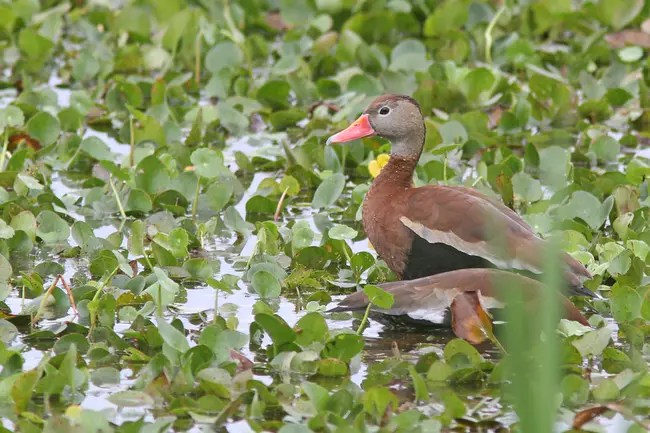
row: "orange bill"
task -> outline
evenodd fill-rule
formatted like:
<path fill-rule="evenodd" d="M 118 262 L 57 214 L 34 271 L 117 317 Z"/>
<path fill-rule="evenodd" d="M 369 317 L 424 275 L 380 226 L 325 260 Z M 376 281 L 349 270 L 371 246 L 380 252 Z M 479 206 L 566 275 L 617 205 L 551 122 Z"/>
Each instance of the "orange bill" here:
<path fill-rule="evenodd" d="M 342 143 L 366 137 L 375 135 L 375 130 L 371 125 L 367 114 L 363 114 L 354 122 L 344 130 L 328 138 L 327 143 L 328 144 Z"/>

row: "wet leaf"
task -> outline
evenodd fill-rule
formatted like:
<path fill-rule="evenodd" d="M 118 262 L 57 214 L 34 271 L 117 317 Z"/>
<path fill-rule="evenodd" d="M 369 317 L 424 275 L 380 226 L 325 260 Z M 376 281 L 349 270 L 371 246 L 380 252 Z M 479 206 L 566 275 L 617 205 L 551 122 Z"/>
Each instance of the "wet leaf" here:
<path fill-rule="evenodd" d="M 363 291 L 370 301 L 373 304 L 380 308 L 385 309 L 389 309 L 393 306 L 394 302 L 394 296 L 390 293 L 384 290 L 377 286 L 371 285 L 367 285 L 363 287 Z"/>
<path fill-rule="evenodd" d="M 335 173 L 330 176 L 321 183 L 316 190 L 312 203 L 312 207 L 316 209 L 325 208 L 329 207 L 334 204 L 341 194 L 345 184 L 345 177 L 340 173 Z"/>

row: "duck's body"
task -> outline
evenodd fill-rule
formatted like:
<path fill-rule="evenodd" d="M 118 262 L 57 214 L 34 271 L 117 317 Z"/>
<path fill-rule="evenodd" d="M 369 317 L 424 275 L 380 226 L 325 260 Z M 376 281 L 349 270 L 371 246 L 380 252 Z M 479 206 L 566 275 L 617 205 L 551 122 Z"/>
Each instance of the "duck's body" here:
<path fill-rule="evenodd" d="M 392 142 L 391 158 L 374 181 L 365 199 L 363 207 L 363 223 L 367 236 L 379 255 L 400 279 L 409 280 L 462 269 L 485 268 L 498 268 L 538 274 L 542 272 L 548 246 L 518 214 L 500 202 L 472 189 L 458 186 L 429 185 L 417 188 L 413 186 L 412 178 L 423 148 L 426 130 L 419 106 L 412 98 L 402 95 L 386 95 L 378 98 L 365 110 L 363 115 L 347 129 L 331 137 L 328 142 L 343 142 L 376 134 Z M 565 277 L 570 294 L 594 296 L 579 279 L 592 277 L 585 266 L 562 251 L 559 259 L 566 265 Z"/>
<path fill-rule="evenodd" d="M 413 204 L 418 202 L 425 191 L 424 195 L 432 194 L 442 198 L 451 195 L 455 192 L 453 188 L 434 186 L 414 188 L 410 185 L 412 170 L 418 161 L 392 157 L 377 178 L 368 192 L 363 205 L 363 225 L 369 240 L 373 245 L 380 256 L 400 279 L 409 280 L 460 269 L 493 267 L 491 263 L 483 258 L 465 253 L 445 243 L 432 243 L 420 236 L 406 224 L 415 217 L 412 212 Z M 438 203 L 427 203 L 432 215 L 439 214 Z"/>

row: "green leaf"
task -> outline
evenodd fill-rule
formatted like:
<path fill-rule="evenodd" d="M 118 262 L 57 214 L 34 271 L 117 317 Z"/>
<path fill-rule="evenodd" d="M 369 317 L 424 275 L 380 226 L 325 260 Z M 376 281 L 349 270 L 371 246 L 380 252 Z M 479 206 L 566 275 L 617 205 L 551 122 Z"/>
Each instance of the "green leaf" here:
<path fill-rule="evenodd" d="M 613 197 L 609 197 L 601 204 L 599 200 L 591 194 L 585 191 L 575 191 L 567 203 L 556 210 L 556 214 L 562 218 L 567 219 L 579 218 L 586 222 L 592 229 L 596 230 L 604 224 L 607 219 L 613 205 Z"/>
<path fill-rule="evenodd" d="M 366 285 L 363 290 L 366 295 L 371 303 L 382 309 L 389 309 L 393 306 L 394 302 L 394 296 L 390 293 L 384 290 L 377 286 L 373 285 Z"/>
<path fill-rule="evenodd" d="M 280 296 L 281 292 L 281 285 L 279 280 L 272 274 L 268 272 L 260 270 L 252 274 L 251 283 L 255 291 L 263 298 L 276 298 Z"/>
<path fill-rule="evenodd" d="M 322 358 L 337 358 L 343 361 L 348 362 L 355 356 L 359 354 L 365 345 L 365 341 L 360 335 L 346 333 L 344 334 L 338 334 L 328 341 L 321 354 Z"/>
<path fill-rule="evenodd" d="M 358 235 L 357 231 L 345 225 L 341 224 L 336 224 L 329 230 L 328 234 L 331 239 L 340 240 L 352 240 Z"/>
<path fill-rule="evenodd" d="M 411 376 L 415 393 L 415 401 L 428 401 L 429 397 L 429 392 L 425 382 L 421 375 L 416 371 L 414 366 L 409 365 L 409 372 Z"/>
<path fill-rule="evenodd" d="M 6 224 L 5 221 L 0 219 L 0 239 L 11 239 L 14 235 L 15 232 L 13 228 Z"/>
<path fill-rule="evenodd" d="M 114 161 L 115 158 L 107 144 L 106 144 L 100 139 L 94 136 L 90 136 L 82 141 L 80 145 L 83 152 L 89 156 L 97 160 L 102 161 L 104 160 L 109 161 Z"/>
<path fill-rule="evenodd" d="M 229 206 L 224 213 L 224 224 L 230 229 L 238 233 L 242 233 L 244 234 L 252 232 L 254 230 L 254 226 L 250 223 L 244 221 L 240 214 L 234 206 Z"/>
<path fill-rule="evenodd" d="M 309 382 L 303 382 L 301 386 L 304 392 L 308 397 L 311 402 L 318 411 L 322 411 L 326 409 L 326 406 L 330 398 L 329 391 L 325 388 L 315 383 Z"/>
<path fill-rule="evenodd" d="M 66 242 L 70 235 L 70 229 L 67 223 L 55 213 L 46 209 L 37 215 L 36 219 L 37 227 L 36 235 L 42 239 L 46 243 Z"/>
<path fill-rule="evenodd" d="M 316 209 L 327 208 L 334 204 L 343 191 L 345 184 L 345 178 L 343 174 L 339 173 L 335 173 L 330 176 L 319 185 L 314 195 L 312 203 L 312 207 Z"/>
<path fill-rule="evenodd" d="M 40 112 L 29 120 L 26 127 L 28 134 L 38 140 L 42 146 L 47 146 L 54 143 L 57 139 L 60 133 L 60 125 L 58 119 L 46 112 Z"/>
<path fill-rule="evenodd" d="M 569 406 L 580 406 L 587 402 L 589 392 L 589 382 L 579 376 L 574 374 L 571 374 L 564 377 L 561 384 L 561 389 L 565 404 Z"/>
<path fill-rule="evenodd" d="M 223 160 L 215 151 L 201 147 L 193 152 L 190 159 L 195 168 L 195 172 L 200 176 L 209 179 L 213 179 L 228 170 L 223 166 Z"/>
<path fill-rule="evenodd" d="M 205 66 L 208 71 L 215 73 L 219 72 L 222 68 L 237 68 L 243 63 L 244 56 L 240 48 L 234 43 L 230 41 L 226 41 L 217 44 L 208 52 L 205 58 Z"/>
<path fill-rule="evenodd" d="M 611 329 L 604 327 L 597 330 L 591 331 L 579 338 L 570 342 L 578 349 L 578 350 L 583 357 L 590 355 L 599 356 L 607 346 L 611 338 Z"/>
<path fill-rule="evenodd" d="M 469 7 L 468 2 L 453 0 L 445 0 L 432 11 L 425 22 L 423 31 L 426 37 L 431 37 L 443 35 L 449 31 L 460 28 L 467 20 L 469 16 Z"/>
<path fill-rule="evenodd" d="M 144 255 L 144 249 L 143 245 L 145 232 L 145 227 L 143 222 L 139 220 L 134 220 L 130 228 L 131 234 L 128 240 L 128 245 L 130 252 L 136 256 L 140 256 Z"/>
<path fill-rule="evenodd" d="M 469 365 L 476 366 L 483 362 L 483 358 L 475 348 L 471 344 L 464 340 L 460 339 L 454 339 L 445 345 L 444 353 L 444 357 L 447 363 L 450 365 L 459 354 L 469 362 Z"/>
<path fill-rule="evenodd" d="M 156 322 L 159 333 L 163 340 L 171 347 L 179 352 L 184 353 L 190 349 L 186 336 L 173 326 L 168 323 L 164 318 L 158 318 Z"/>
<path fill-rule="evenodd" d="M 189 244 L 189 236 L 186 230 L 180 228 L 176 228 L 169 233 L 168 240 L 169 248 L 173 255 L 179 258 L 183 258 L 187 256 L 188 252 L 187 248 Z"/>
<path fill-rule="evenodd" d="M 611 311 L 615 320 L 620 323 L 625 322 L 629 322 L 641 316 L 642 298 L 636 291 L 628 287 L 624 286 L 622 287 L 616 287 L 612 292 Z"/>
<path fill-rule="evenodd" d="M 0 281 L 1 283 L 5 283 L 11 279 L 13 272 L 12 266 L 4 255 L 0 254 Z"/>
<path fill-rule="evenodd" d="M 146 213 L 150 212 L 153 208 L 153 204 L 150 196 L 144 191 L 140 189 L 135 188 L 130 190 L 126 201 L 125 208 L 126 212 L 135 212 Z"/>
<path fill-rule="evenodd" d="M 535 202 L 543 198 L 543 193 L 541 183 L 525 172 L 517 172 L 512 177 L 512 182 L 514 194 L 521 199 L 528 202 Z"/>
<path fill-rule="evenodd" d="M 348 368 L 345 362 L 339 359 L 333 358 L 328 358 L 324 359 L 321 359 L 318 365 L 318 374 L 325 377 L 340 377 L 348 375 Z"/>
<path fill-rule="evenodd" d="M 376 386 L 369 389 L 362 395 L 362 400 L 365 412 L 377 423 L 380 423 L 383 418 L 397 409 L 399 403 L 397 398 L 388 388 L 381 386 Z"/>
<path fill-rule="evenodd" d="M 0 133 L 2 133 L 6 127 L 12 127 L 17 128 L 23 126 L 24 122 L 24 116 L 22 111 L 20 108 L 10 105 L 9 105 L 4 108 L 0 110 Z"/>
<path fill-rule="evenodd" d="M 107 398 L 108 401 L 120 407 L 148 407 L 153 406 L 154 402 L 153 398 L 143 391 L 127 390 L 125 391 L 120 391 L 114 394 L 110 394 Z"/>
<path fill-rule="evenodd" d="M 443 140 L 443 144 L 447 144 L 464 143 L 468 140 L 468 134 L 464 126 L 460 122 L 456 121 L 449 121 L 439 127 L 439 132 Z"/>
<path fill-rule="evenodd" d="M 594 152 L 598 158 L 607 162 L 612 162 L 617 160 L 619 156 L 621 150 L 621 146 L 619 142 L 615 139 L 611 137 L 606 135 L 602 135 L 595 140 L 590 147 L 590 151 Z"/>
<path fill-rule="evenodd" d="M 113 367 L 109 366 L 104 366 L 96 369 L 91 372 L 90 377 L 91 382 L 96 386 L 117 385 L 119 384 L 121 379 L 119 370 Z"/>
<path fill-rule="evenodd" d="M 602 22 L 612 27 L 616 30 L 622 29 L 633 20 L 640 13 L 644 6 L 644 0 L 599 0 L 596 9 L 599 17 Z"/>
<path fill-rule="evenodd" d="M 277 316 L 263 313 L 255 314 L 255 322 L 259 324 L 264 331 L 270 336 L 275 346 L 278 346 L 295 341 L 297 337 L 297 335 L 291 327 L 283 320 Z"/>
<path fill-rule="evenodd" d="M 430 63 L 427 58 L 426 52 L 426 48 L 421 41 L 414 39 L 405 39 L 398 44 L 392 51 L 390 69 L 393 70 L 401 70 L 409 72 L 422 71 L 426 70 L 429 67 Z"/>
<path fill-rule="evenodd" d="M 29 237 L 32 241 L 35 240 L 37 227 L 37 223 L 36 219 L 33 214 L 29 211 L 23 211 L 18 214 L 13 216 L 10 225 L 14 230 L 21 230 L 25 232 Z"/>
<path fill-rule="evenodd" d="M 315 312 L 311 312 L 299 319 L 294 328 L 297 334 L 296 343 L 303 347 L 309 346 L 315 342 L 325 342 L 329 336 L 328 326 L 323 316 L 319 313 Z"/>
<path fill-rule="evenodd" d="M 216 211 L 221 211 L 228 203 L 234 191 L 234 186 L 232 181 L 222 181 L 218 180 L 211 184 L 206 192 L 207 203 L 211 210 Z"/>

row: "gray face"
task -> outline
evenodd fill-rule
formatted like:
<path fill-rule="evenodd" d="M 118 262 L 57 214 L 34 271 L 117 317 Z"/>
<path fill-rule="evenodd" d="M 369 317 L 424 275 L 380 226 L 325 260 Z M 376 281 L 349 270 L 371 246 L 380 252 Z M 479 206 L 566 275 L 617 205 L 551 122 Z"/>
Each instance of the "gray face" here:
<path fill-rule="evenodd" d="M 392 142 L 392 149 L 391 154 L 406 157 L 419 157 L 422 151 L 425 135 L 425 130 L 423 118 L 419 108 L 410 98 L 399 95 L 386 95 L 378 98 L 370 104 L 364 113 L 368 115 L 369 120 L 377 135 Z"/>

